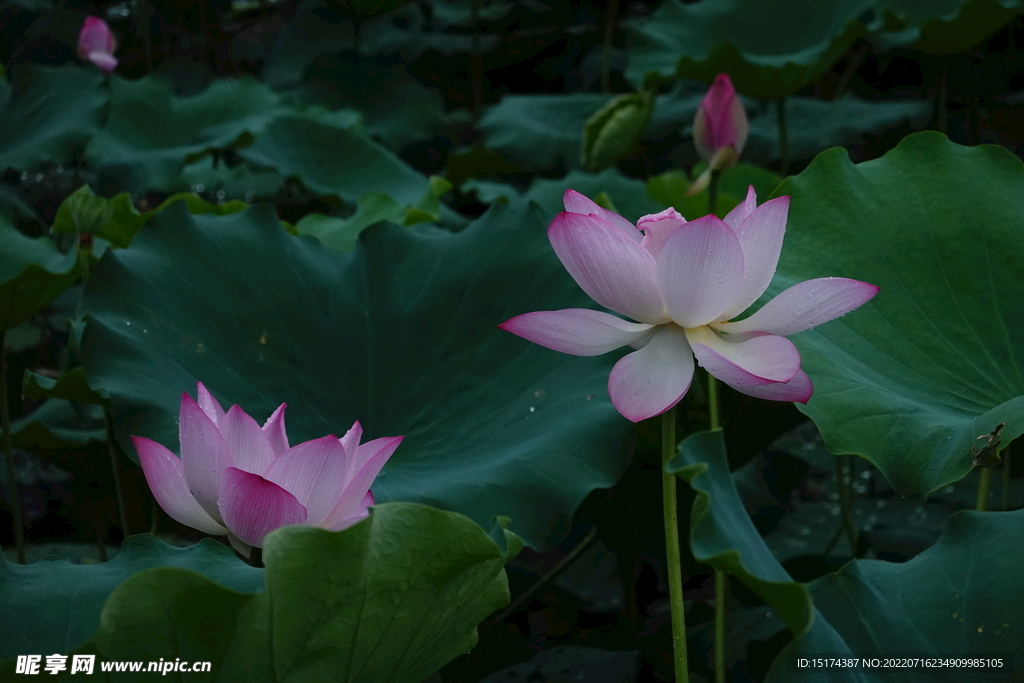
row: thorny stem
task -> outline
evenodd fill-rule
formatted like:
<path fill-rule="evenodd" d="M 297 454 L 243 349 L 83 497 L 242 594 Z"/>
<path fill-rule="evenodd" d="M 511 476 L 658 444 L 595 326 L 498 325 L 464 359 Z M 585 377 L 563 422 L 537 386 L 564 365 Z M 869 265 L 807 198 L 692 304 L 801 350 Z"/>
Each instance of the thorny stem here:
<path fill-rule="evenodd" d="M 13 442 L 11 431 L 9 398 L 8 393 L 8 368 L 6 352 L 6 331 L 0 330 L 0 420 L 4 435 L 4 447 L 8 482 L 15 534 L 18 564 L 26 564 L 26 555 L 24 529 L 20 497 L 18 489 L 14 459 Z"/>
<path fill-rule="evenodd" d="M 1009 508 L 1009 492 L 1011 461 L 1011 456 L 1010 447 L 1008 446 L 1003 450 L 1002 457 L 1002 480 L 1001 503 L 1000 509 L 1006 512 Z"/>
<path fill-rule="evenodd" d="M 715 214 L 717 203 L 717 199 L 718 189 L 721 172 L 714 169 L 711 173 L 710 180 L 708 186 L 708 214 Z"/>
<path fill-rule="evenodd" d="M 662 414 L 662 465 L 664 519 L 666 539 L 666 552 L 671 612 L 673 647 L 676 683 L 689 683 L 684 601 L 682 581 L 677 509 L 676 484 L 676 477 L 668 472 L 666 467 L 676 454 L 676 439 L 675 428 L 676 408 L 674 407 Z"/>
<path fill-rule="evenodd" d="M 858 531 L 852 514 L 853 492 L 852 487 L 854 462 L 851 455 L 850 454 L 836 455 L 836 466 L 837 490 L 842 518 L 842 522 L 847 538 L 852 556 L 857 556 L 858 538 Z"/>

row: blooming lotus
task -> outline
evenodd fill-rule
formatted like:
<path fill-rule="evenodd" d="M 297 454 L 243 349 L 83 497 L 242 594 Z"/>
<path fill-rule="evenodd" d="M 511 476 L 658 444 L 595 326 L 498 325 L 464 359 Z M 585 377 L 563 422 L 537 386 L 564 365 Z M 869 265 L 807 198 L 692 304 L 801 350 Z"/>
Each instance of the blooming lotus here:
<path fill-rule="evenodd" d="M 111 73 L 116 67 L 119 60 L 112 54 L 116 48 L 116 41 L 106 22 L 94 15 L 86 18 L 79 35 L 78 42 L 78 53 L 81 58 L 91 62 L 98 67 L 105 73 Z"/>
<path fill-rule="evenodd" d="M 633 320 L 590 309 L 530 312 L 513 318 L 498 326 L 550 349 L 579 356 L 599 355 L 625 345 L 637 349 L 621 358 L 611 370 L 608 386 L 612 402 L 621 414 L 634 422 L 663 413 L 678 403 L 689 389 L 697 362 L 709 373 L 742 393 L 771 400 L 807 402 L 814 388 L 800 366 L 800 353 L 785 336 L 809 329 L 859 308 L 879 291 L 875 285 L 836 276 L 806 281 L 789 287 L 745 320 L 731 321 L 761 296 L 773 277 L 781 251 L 790 199 L 782 196 L 758 206 L 753 186 L 746 198 L 722 220 L 710 215 L 688 222 L 673 209 L 642 217 L 636 225 L 569 189 L 564 196 L 565 209 L 550 224 L 547 235 L 558 257 L 581 288 L 596 302 Z"/>
<path fill-rule="evenodd" d="M 132 436 L 145 476 L 157 502 L 170 517 L 185 525 L 213 535 L 227 535 L 233 547 L 247 557 L 252 546 L 262 547 L 264 537 L 271 531 L 285 525 L 315 526 L 330 530 L 342 530 L 368 516 L 368 507 L 374 503 L 369 487 L 404 437 L 383 437 L 360 445 L 362 430 L 358 420 L 341 439 L 331 435 L 289 447 L 284 420 L 285 403 L 280 405 L 262 427 L 236 404 L 226 412 L 202 383 L 198 383 L 198 403 L 186 393 L 182 395 L 179 423 L 180 459 L 159 443 L 143 437 Z"/>
<path fill-rule="evenodd" d="M 708 186 L 712 172 L 721 172 L 735 164 L 744 147 L 747 138 L 749 125 L 741 99 L 737 96 L 728 74 L 720 73 L 703 99 L 696 113 L 693 128 L 694 141 L 698 154 L 708 165 L 707 170 L 701 175 L 687 193 L 695 194 Z"/>

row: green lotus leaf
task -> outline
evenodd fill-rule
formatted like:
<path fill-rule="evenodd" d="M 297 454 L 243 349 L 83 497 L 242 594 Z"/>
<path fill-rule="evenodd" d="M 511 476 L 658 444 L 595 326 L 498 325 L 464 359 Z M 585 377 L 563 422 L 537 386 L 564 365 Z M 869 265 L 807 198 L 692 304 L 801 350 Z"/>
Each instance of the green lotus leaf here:
<path fill-rule="evenodd" d="M 245 570 L 242 586 L 186 568 L 165 566 L 141 571 L 127 579 L 106 599 L 95 635 L 75 652 L 98 654 L 97 673 L 103 661 L 208 661 L 213 665 L 208 675 L 190 674 L 188 678 L 229 682 L 323 681 L 416 683 L 477 643 L 477 623 L 510 600 L 503 564 L 522 547 L 514 535 L 503 531 L 502 550 L 478 525 L 460 515 L 413 504 L 385 504 L 372 509 L 369 519 L 338 533 L 295 526 L 277 530 L 267 537 L 263 553 L 266 570 L 256 570 L 230 556 L 238 572 Z M 0 664 L 0 675 L 11 671 L 15 662 Z"/>
<path fill-rule="evenodd" d="M 0 168 L 31 169 L 43 163 L 59 164 L 71 161 L 76 151 L 85 145 L 98 128 L 108 99 L 108 91 L 103 86 L 104 76 L 95 68 L 81 66 L 53 68 L 24 64 L 16 70 L 12 87 L 1 90 L 0 118 L 4 121 L 0 134 Z"/>
<path fill-rule="evenodd" d="M 114 590 L 129 577 L 147 568 L 170 566 L 189 569 L 236 591 L 252 593 L 263 588 L 263 571 L 249 566 L 239 560 L 228 547 L 208 539 L 187 548 L 172 547 L 149 533 L 128 538 L 116 557 L 107 562 L 89 565 L 75 564 L 55 559 L 45 559 L 30 565 L 17 565 L 0 558 L 0 661 L 20 654 L 66 653 L 85 643 L 100 628 L 102 606 Z"/>
<path fill-rule="evenodd" d="M 614 357 L 567 358 L 495 328 L 498 323 L 527 311 L 593 305 L 560 265 L 543 230 L 553 215 L 521 202 L 496 207 L 457 234 L 430 226 L 379 225 L 364 231 L 353 254 L 339 254 L 306 237 L 290 237 L 267 205 L 227 216 L 190 216 L 179 203 L 158 214 L 126 250 L 109 250 L 92 272 L 80 311 L 90 316 L 79 349 L 89 386 L 110 398 L 116 433 L 126 453 L 134 454 L 127 435 L 147 436 L 176 450 L 180 396 L 201 381 L 226 405 L 237 403 L 261 421 L 284 401 L 292 443 L 345 432 L 358 418 L 368 438 L 403 435 L 405 440 L 372 487 L 378 501 L 416 501 L 463 513 L 485 526 L 498 514 L 512 517 L 511 529 L 536 548 L 553 543 L 568 531 L 572 511 L 592 489 L 613 485 L 628 461 L 632 428 L 612 407 L 605 386 Z"/>
<path fill-rule="evenodd" d="M 61 293 L 77 279 L 79 272 L 79 263 L 75 250 L 63 255 L 58 250 L 48 236 L 34 239 L 23 234 L 10 224 L 6 218 L 0 217 L 0 330 L 10 330 L 40 310 Z"/>
<path fill-rule="evenodd" d="M 798 281 L 825 276 L 851 277 L 881 286 L 879 294 L 862 308 L 842 318 L 793 337 L 816 391 L 803 410 L 817 424 L 831 453 L 856 453 L 873 462 L 901 495 L 921 497 L 965 476 L 972 468 L 972 447 L 985 445 L 981 438 L 1004 421 L 1003 444 L 1024 432 L 1024 323 L 1014 304 L 1024 293 L 1024 245 L 1019 238 L 1024 212 L 1012 199 L 1024 191 L 1024 168 L 1016 156 L 995 146 L 962 147 L 933 132 L 910 135 L 882 158 L 854 166 L 841 148 L 821 153 L 804 172 L 783 182 L 774 194 L 792 196 L 787 233 L 778 270 L 767 297 Z"/>
<path fill-rule="evenodd" d="M 678 453 L 665 469 L 689 483 L 696 493 L 691 515 L 690 546 L 695 559 L 735 576 L 753 590 L 773 608 L 794 634 L 800 635 L 809 629 L 814 617 L 814 608 L 806 587 L 792 579 L 772 554 L 746 512 L 729 469 L 722 430 L 692 434 L 680 443 Z"/>
<path fill-rule="evenodd" d="M 105 126 L 95 136 L 86 151 L 88 162 L 117 176 L 126 188 L 136 192 L 148 189 L 171 191 L 178 189 L 178 178 L 185 164 L 205 156 L 212 151 L 245 144 L 282 110 L 279 97 L 264 85 L 250 78 L 216 81 L 198 95 L 183 97 L 175 96 L 170 81 L 158 75 L 149 75 L 137 81 L 128 81 L 115 76 L 110 80 L 110 110 Z"/>
<path fill-rule="evenodd" d="M 884 47 L 905 46 L 933 55 L 946 55 L 963 52 L 973 47 L 1011 21 L 1020 12 L 1021 0 L 878 0 L 876 8 L 879 16 L 870 28 L 875 32 L 874 39 Z"/>
<path fill-rule="evenodd" d="M 767 4 L 756 0 L 704 0 L 698 3 L 684 4 L 678 0 L 667 0 L 648 19 L 633 26 L 634 42 L 629 54 L 628 78 L 638 86 L 652 76 L 664 78 L 674 76 L 696 78 L 711 83 L 720 71 L 729 74 L 737 90 L 742 94 L 767 99 L 777 99 L 793 93 L 813 82 L 832 65 L 866 29 L 858 17 L 871 6 L 871 0 L 837 0 L 833 2 L 814 0 L 781 0 Z"/>
<path fill-rule="evenodd" d="M 1018 681 L 1020 672 L 1011 673 L 1007 655 L 1016 663 L 1024 656 L 1024 625 L 1019 618 L 1024 607 L 1024 589 L 1014 573 L 1024 560 L 1024 511 L 1001 513 L 968 512 L 954 514 L 937 544 L 902 565 L 874 560 L 856 560 L 808 585 L 819 613 L 810 631 L 787 646 L 775 661 L 767 678 L 768 682 L 881 683 L 893 680 L 893 668 L 798 670 L 794 658 L 826 654 L 859 658 L 916 657 L 947 659 L 968 656 L 991 659 L 1004 656 L 1002 667 L 954 666 L 940 669 L 917 666 L 900 669 L 899 680 L 910 683 L 994 681 Z"/>

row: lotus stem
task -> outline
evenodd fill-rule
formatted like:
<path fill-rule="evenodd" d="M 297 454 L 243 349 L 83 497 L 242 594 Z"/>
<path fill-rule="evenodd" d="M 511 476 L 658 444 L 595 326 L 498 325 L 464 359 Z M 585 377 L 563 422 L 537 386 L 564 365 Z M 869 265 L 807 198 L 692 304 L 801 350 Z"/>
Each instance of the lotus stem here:
<path fill-rule="evenodd" d="M 0 420 L 4 435 L 4 445 L 7 475 L 16 542 L 17 558 L 19 564 L 26 564 L 26 553 L 23 521 L 20 497 L 18 489 L 14 459 L 13 440 L 11 430 L 9 398 L 8 393 L 8 368 L 6 352 L 6 331 L 0 330 Z"/>
<path fill-rule="evenodd" d="M 726 572 L 715 567 L 715 647 L 714 651 L 715 661 L 715 677 L 716 683 L 725 683 L 725 614 L 726 592 Z M 719 389 L 717 379 L 708 372 L 708 401 L 710 426 L 711 432 L 720 429 Z M 712 183 L 717 185 L 717 177 L 713 176 Z"/>
<path fill-rule="evenodd" d="M 667 472 L 666 467 L 676 454 L 676 408 L 674 407 L 662 414 L 662 463 L 664 518 L 666 538 L 666 552 L 671 612 L 673 648 L 675 667 L 675 678 L 677 683 L 689 683 L 684 599 L 681 571 L 681 562 L 677 513 L 676 476 Z"/>
<path fill-rule="evenodd" d="M 725 618 L 726 588 L 727 575 L 725 571 L 716 568 L 715 573 L 716 603 L 715 608 L 715 677 L 716 683 L 725 683 L 726 678 L 725 669 Z"/>
<path fill-rule="evenodd" d="M 480 0 L 470 0 L 472 28 L 471 49 L 471 77 L 473 93 L 473 111 L 475 119 L 479 119 L 481 113 L 483 94 L 483 80 L 482 57 L 480 53 Z"/>
<path fill-rule="evenodd" d="M 707 190 L 708 194 L 708 213 L 714 215 L 717 207 L 717 199 L 719 183 L 721 172 L 716 170 L 712 170 Z M 713 381 L 713 379 L 709 374 L 709 378 Z"/>
<path fill-rule="evenodd" d="M 554 580 L 587 549 L 597 540 L 598 528 L 595 524 L 578 544 L 563 558 L 534 582 L 528 589 L 521 594 L 506 608 L 493 619 L 490 623 L 495 624 L 503 621 L 529 599 L 541 588 Z"/>
<path fill-rule="evenodd" d="M 980 512 L 988 511 L 988 502 L 992 472 L 992 468 L 988 467 L 981 467 L 980 476 L 978 489 L 976 510 Z"/>
<path fill-rule="evenodd" d="M 106 425 L 107 437 L 107 442 L 113 478 L 115 493 L 117 501 L 123 538 L 126 539 L 130 534 L 127 519 L 126 508 L 120 475 L 111 414 L 109 408 L 104 406 L 104 417 Z"/>
<path fill-rule="evenodd" d="M 1002 480 L 1001 503 L 1000 509 L 1006 512 L 1009 508 L 1009 487 L 1011 475 L 1011 456 L 1010 447 L 1008 446 L 1003 450 L 1002 459 Z"/>

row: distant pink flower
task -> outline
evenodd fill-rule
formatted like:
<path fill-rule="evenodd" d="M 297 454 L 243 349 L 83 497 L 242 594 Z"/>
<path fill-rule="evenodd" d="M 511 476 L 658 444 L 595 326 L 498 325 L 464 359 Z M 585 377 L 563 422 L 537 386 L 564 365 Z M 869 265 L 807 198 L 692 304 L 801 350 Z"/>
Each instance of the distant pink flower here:
<path fill-rule="evenodd" d="M 367 517 L 374 498 L 368 488 L 404 437 L 385 437 L 360 445 L 362 430 L 358 420 L 341 440 L 331 435 L 289 447 L 284 424 L 285 403 L 278 407 L 262 428 L 236 404 L 227 413 L 202 384 L 198 382 L 198 403 L 185 392 L 182 396 L 179 421 L 180 459 L 165 447 L 147 438 L 132 436 L 144 473 L 157 502 L 174 520 L 208 534 L 227 535 L 233 547 L 247 557 L 252 546 L 262 547 L 264 537 L 279 526 L 300 525 L 339 531 Z"/>
<path fill-rule="evenodd" d="M 673 209 L 642 217 L 636 226 L 571 189 L 564 194 L 565 211 L 554 219 L 547 232 L 556 254 L 577 283 L 594 301 L 637 322 L 589 309 L 531 312 L 512 318 L 498 327 L 551 349 L 579 356 L 599 355 L 628 344 L 636 350 L 622 357 L 611 370 L 608 387 L 612 402 L 622 415 L 635 422 L 663 413 L 678 403 L 690 388 L 696 361 L 714 376 L 742 393 L 771 400 L 807 402 L 813 391 L 809 377 L 800 369 L 800 353 L 786 337 L 844 315 L 872 298 L 879 291 L 875 285 L 844 278 L 820 278 L 789 287 L 744 321 L 726 322 L 745 311 L 768 287 L 779 260 L 788 213 L 789 197 L 778 197 L 758 207 L 752 186 L 745 200 L 722 220 L 710 215 L 688 222 Z"/>
<path fill-rule="evenodd" d="M 92 62 L 105 73 L 110 74 L 116 67 L 119 61 L 113 54 L 116 48 L 116 41 L 106 22 L 96 16 L 89 16 L 85 21 L 80 31 L 78 42 L 78 53 L 82 59 Z"/>
<path fill-rule="evenodd" d="M 692 195 L 707 187 L 712 172 L 721 172 L 735 164 L 741 154 L 747 138 L 749 127 L 748 120 L 741 100 L 737 95 L 728 75 L 720 72 L 704 97 L 697 112 L 693 127 L 694 142 L 699 155 L 708 164 L 708 168 L 687 193 Z"/>

